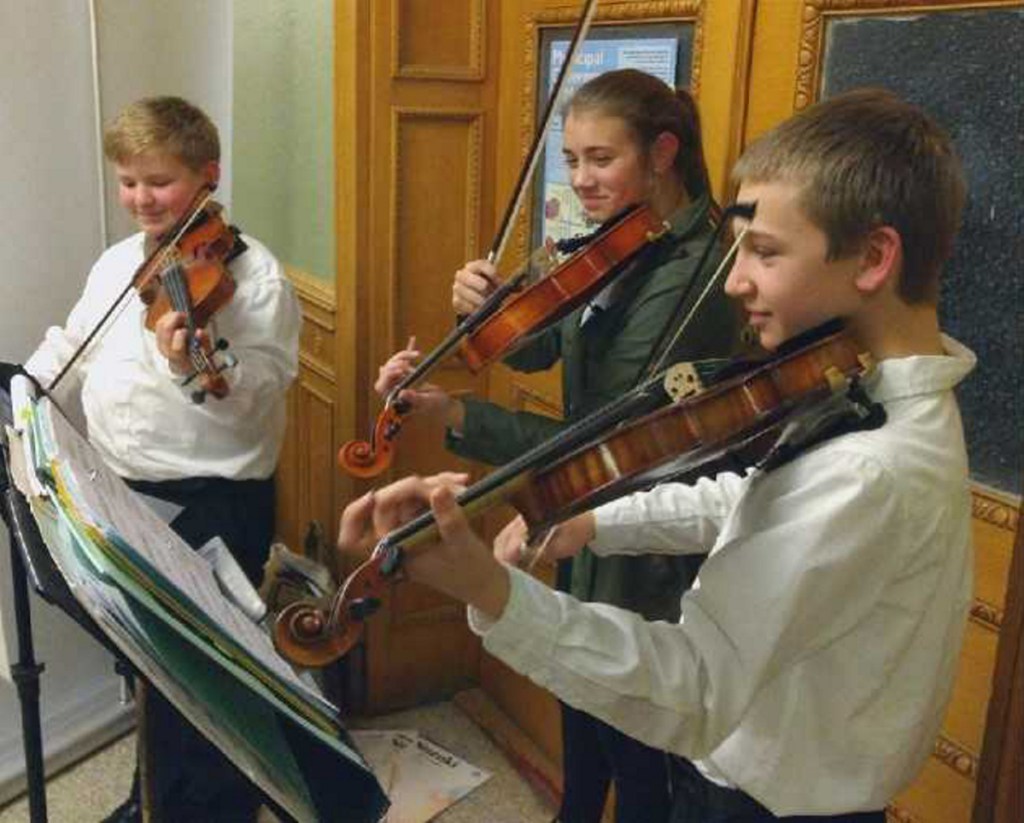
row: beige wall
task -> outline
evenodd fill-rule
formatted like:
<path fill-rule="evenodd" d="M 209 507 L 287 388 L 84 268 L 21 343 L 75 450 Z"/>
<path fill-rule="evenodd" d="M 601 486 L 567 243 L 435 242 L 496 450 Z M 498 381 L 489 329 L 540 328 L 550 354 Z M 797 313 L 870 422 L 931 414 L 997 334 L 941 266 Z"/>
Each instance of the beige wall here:
<path fill-rule="evenodd" d="M 268 245 L 285 263 L 332 283 L 335 275 L 333 48 L 333 3 L 329 0 L 247 0 L 234 6 L 233 34 L 233 222 Z"/>

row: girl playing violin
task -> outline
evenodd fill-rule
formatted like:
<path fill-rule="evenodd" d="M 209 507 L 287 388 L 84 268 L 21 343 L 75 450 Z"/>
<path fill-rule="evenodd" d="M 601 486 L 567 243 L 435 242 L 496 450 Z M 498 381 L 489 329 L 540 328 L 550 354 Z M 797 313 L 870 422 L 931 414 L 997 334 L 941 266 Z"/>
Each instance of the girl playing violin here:
<path fill-rule="evenodd" d="M 886 413 L 884 425 L 842 433 L 816 443 L 777 468 L 660 485 L 563 522 L 546 546 L 552 556 L 571 556 L 585 544 L 603 556 L 619 553 L 708 554 L 694 585 L 683 596 L 679 622 L 650 622 L 619 608 L 592 605 L 550 590 L 509 563 L 523 534 L 517 520 L 499 536 L 493 555 L 473 533 L 449 489 L 412 477 L 351 504 L 342 518 L 340 547 L 357 551 L 428 503 L 432 507 L 443 541 L 408 552 L 402 569 L 411 577 L 470 605 L 469 621 L 489 652 L 580 709 L 672 755 L 673 823 L 788 820 L 884 823 L 886 805 L 912 781 L 931 751 L 953 686 L 972 588 L 971 515 L 966 449 L 954 389 L 975 365 L 973 353 L 939 331 L 938 304 L 940 269 L 950 253 L 965 198 L 963 174 L 950 139 L 925 113 L 884 90 L 858 90 L 816 104 L 768 133 L 748 149 L 733 172 L 740 201 L 757 204 L 752 217 L 739 218 L 740 247 L 725 290 L 742 303 L 764 346 L 772 350 L 835 317 L 876 365 L 861 388 Z"/>
<path fill-rule="evenodd" d="M 696 103 L 685 90 L 674 91 L 655 77 L 635 70 L 617 70 L 595 77 L 577 90 L 564 110 L 563 152 L 574 191 L 588 217 L 600 224 L 629 206 L 644 203 L 672 226 L 666 238 L 645 251 L 588 305 L 577 310 L 506 359 L 511 368 L 526 372 L 541 371 L 563 361 L 563 421 L 526 412 L 513 412 L 476 398 L 454 398 L 430 384 L 399 394 L 413 412 L 445 421 L 447 445 L 454 453 L 494 465 L 503 464 L 629 390 L 660 353 L 655 351 L 685 317 L 720 258 L 714 253 L 700 272 L 697 264 L 713 232 L 712 207 Z M 600 820 L 610 782 L 615 782 L 618 822 L 666 820 L 669 806 L 665 755 L 626 736 L 587 713 L 562 704 L 564 794 L 558 819 L 565 823 L 595 823 Z M 559 587 L 582 600 L 606 603 L 636 611 L 648 619 L 677 619 L 680 593 L 690 584 L 698 564 L 690 559 L 647 556 L 599 558 L 586 549 L 559 569 Z M 675 344 L 668 362 L 727 356 L 735 349 L 737 325 L 735 316 L 719 289 Z M 471 314 L 498 285 L 498 273 L 491 263 L 479 260 L 468 263 L 454 274 L 453 307 L 458 314 Z M 381 368 L 375 389 L 384 396 L 411 370 L 420 353 L 410 348 L 397 353 Z"/>
<path fill-rule="evenodd" d="M 90 441 L 104 459 L 135 489 L 184 507 L 170 526 L 195 549 L 219 534 L 253 583 L 258 584 L 274 533 L 274 473 L 285 429 L 285 392 L 297 373 L 299 306 L 279 262 L 260 242 L 244 233 L 227 268 L 236 285 L 232 298 L 217 313 L 209 329 L 197 330 L 201 341 L 217 335 L 227 340 L 238 365 L 223 372 L 229 393 L 198 406 L 193 400 L 194 385 L 183 385 L 193 366 L 184 313 L 167 311 L 149 332 L 145 324 L 146 309 L 136 292 L 68 373 L 80 391 Z M 52 327 L 24 367 L 45 387 L 50 384 L 136 272 L 150 251 L 185 221 L 205 190 L 213 190 L 219 178 L 220 145 L 216 126 L 200 109 L 176 96 L 142 99 L 123 110 L 104 133 L 104 152 L 116 171 L 120 203 L 140 231 L 108 248 L 91 269 L 83 293 L 63 327 Z M 146 727 L 159 745 L 153 788 L 157 817 L 167 820 L 237 818 L 248 807 L 255 813 L 256 791 L 152 689 L 148 691 Z M 111 819 L 140 819 L 137 793 Z"/>

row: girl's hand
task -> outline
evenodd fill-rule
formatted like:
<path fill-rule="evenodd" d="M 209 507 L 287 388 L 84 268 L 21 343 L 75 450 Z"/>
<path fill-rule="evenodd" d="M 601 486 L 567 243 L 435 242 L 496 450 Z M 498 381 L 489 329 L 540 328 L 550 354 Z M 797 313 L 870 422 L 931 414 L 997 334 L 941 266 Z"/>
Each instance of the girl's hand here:
<path fill-rule="evenodd" d="M 499 282 L 496 269 L 493 264 L 485 260 L 478 260 L 469 262 L 455 273 L 452 292 L 452 302 L 453 308 L 458 315 L 468 315 L 477 310 L 489 294 L 497 288 Z"/>
<path fill-rule="evenodd" d="M 411 335 L 406 349 L 401 350 L 392 355 L 379 369 L 378 377 L 374 384 L 375 391 L 382 397 L 386 397 L 391 391 L 395 387 L 413 371 L 421 353 L 416 347 L 416 337 Z"/>

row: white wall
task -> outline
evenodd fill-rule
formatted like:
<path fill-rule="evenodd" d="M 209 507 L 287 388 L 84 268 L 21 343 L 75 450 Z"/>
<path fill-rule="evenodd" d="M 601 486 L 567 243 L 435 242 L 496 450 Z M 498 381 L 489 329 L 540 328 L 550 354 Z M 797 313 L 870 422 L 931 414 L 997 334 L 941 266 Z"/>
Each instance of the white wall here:
<path fill-rule="evenodd" d="M 47 325 L 61 323 L 80 291 L 87 270 L 103 248 L 98 165 L 89 2 L 81 0 L 48 0 L 44 3 L 0 0 L 0 51 L 5 57 L 0 77 L 0 214 L 3 230 L 0 246 L 0 360 L 21 361 L 33 350 Z M 137 97 L 168 93 L 179 94 L 202 106 L 220 126 L 226 171 L 219 197 L 225 201 L 230 190 L 231 0 L 96 0 L 102 121 L 108 120 L 121 106 Z M 121 729 L 131 715 L 120 703 L 111 658 L 77 626 L 51 606 L 33 596 L 32 616 L 37 659 L 46 665 L 41 678 L 41 709 L 48 770 L 67 762 Z M 10 558 L 6 530 L 0 528 L 0 721 L 0 804 L 24 786 L 19 701 L 7 674 L 7 664 L 16 654 L 10 583 Z M 116 213 L 116 201 L 107 196 L 111 241 L 129 232 L 130 226 Z"/>

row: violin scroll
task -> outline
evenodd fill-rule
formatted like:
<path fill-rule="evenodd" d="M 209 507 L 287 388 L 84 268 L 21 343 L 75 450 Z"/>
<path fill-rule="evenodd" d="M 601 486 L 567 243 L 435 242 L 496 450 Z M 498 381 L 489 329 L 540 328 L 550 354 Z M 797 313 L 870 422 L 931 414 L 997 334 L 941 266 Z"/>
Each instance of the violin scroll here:
<path fill-rule="evenodd" d="M 406 409 L 406 405 L 401 403 L 387 403 L 378 416 L 370 441 L 358 440 L 350 440 L 342 446 L 338 454 L 339 466 L 352 476 L 364 479 L 377 477 L 389 468 L 392 462 L 395 450 L 394 443 L 400 433 L 403 423 L 403 413 Z"/>
<path fill-rule="evenodd" d="M 280 612 L 273 626 L 272 639 L 277 652 L 292 664 L 305 668 L 316 668 L 326 666 L 349 652 L 360 639 L 365 621 L 380 607 L 384 591 L 399 576 L 401 552 L 396 546 L 382 545 L 349 576 L 333 597 L 326 600 L 305 600 L 292 603 Z"/>

